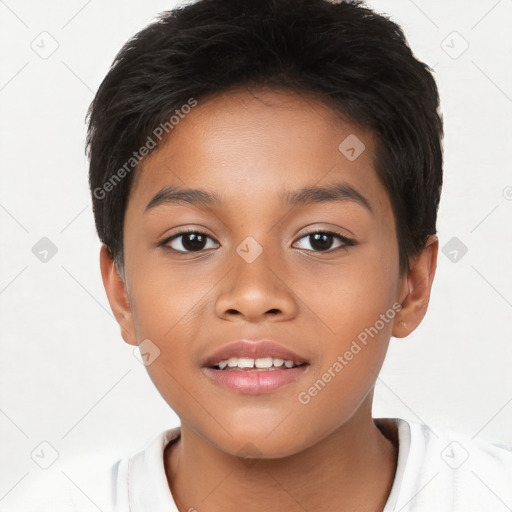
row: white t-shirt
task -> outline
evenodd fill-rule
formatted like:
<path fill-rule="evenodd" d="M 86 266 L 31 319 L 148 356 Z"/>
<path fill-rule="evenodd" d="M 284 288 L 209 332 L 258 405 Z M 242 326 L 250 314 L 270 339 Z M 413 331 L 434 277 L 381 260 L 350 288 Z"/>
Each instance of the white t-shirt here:
<path fill-rule="evenodd" d="M 388 500 L 382 512 L 504 512 L 512 510 L 512 450 L 455 432 L 430 428 L 425 425 L 400 419 L 378 418 L 374 421 L 384 431 L 390 429 L 398 432 L 399 453 L 396 474 Z M 80 488 L 71 483 L 46 504 L 38 508 L 37 512 L 109 512 L 179 512 L 169 488 L 164 468 L 163 453 L 167 444 L 179 438 L 180 427 L 161 432 L 142 450 L 129 457 L 122 458 L 105 473 L 98 473 Z"/>

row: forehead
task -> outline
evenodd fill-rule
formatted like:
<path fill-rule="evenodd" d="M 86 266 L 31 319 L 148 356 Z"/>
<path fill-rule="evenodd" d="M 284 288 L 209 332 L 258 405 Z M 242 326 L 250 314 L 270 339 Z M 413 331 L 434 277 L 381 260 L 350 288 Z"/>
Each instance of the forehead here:
<path fill-rule="evenodd" d="M 237 90 L 220 94 L 198 104 L 175 125 L 167 138 L 137 169 L 129 200 L 129 209 L 143 213 L 156 194 L 165 187 L 171 185 L 186 189 L 191 188 L 211 191 L 222 200 L 220 205 L 247 203 L 251 199 L 260 205 L 274 200 L 282 205 L 285 192 L 305 187 L 320 186 L 343 182 L 370 199 L 377 210 L 389 208 L 387 196 L 375 172 L 374 159 L 375 139 L 370 131 L 342 119 L 339 114 L 311 95 L 298 94 L 291 91 L 260 89 L 252 92 Z"/>

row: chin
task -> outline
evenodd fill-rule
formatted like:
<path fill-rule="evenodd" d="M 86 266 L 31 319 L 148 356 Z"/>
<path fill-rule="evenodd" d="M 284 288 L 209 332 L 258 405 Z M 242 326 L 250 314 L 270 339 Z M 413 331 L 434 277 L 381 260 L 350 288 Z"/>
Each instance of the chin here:
<path fill-rule="evenodd" d="M 280 423 L 276 422 L 273 428 L 262 428 L 261 425 L 255 424 L 251 425 L 246 428 L 229 429 L 230 435 L 225 433 L 221 434 L 223 438 L 216 441 L 217 448 L 231 455 L 244 458 L 265 459 L 277 459 L 292 456 L 302 451 L 308 447 L 308 443 L 304 438 L 304 433 L 300 434 L 294 429 L 287 429 L 283 427 L 278 430 L 274 427 Z M 309 439 L 309 444 L 313 444 Z"/>

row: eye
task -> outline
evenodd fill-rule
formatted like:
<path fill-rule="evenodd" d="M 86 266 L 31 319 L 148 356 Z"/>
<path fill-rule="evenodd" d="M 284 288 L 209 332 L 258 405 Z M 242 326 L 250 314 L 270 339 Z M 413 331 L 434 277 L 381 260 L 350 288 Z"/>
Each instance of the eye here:
<path fill-rule="evenodd" d="M 190 230 L 180 232 L 169 237 L 158 245 L 167 248 L 179 253 L 199 252 L 209 248 L 216 248 L 214 247 L 206 247 L 209 240 L 213 242 L 213 239 L 206 234 L 202 232 Z M 309 240 L 311 249 L 305 249 L 319 252 L 328 252 L 341 247 L 355 245 L 355 241 L 337 233 L 318 230 L 302 236 L 299 241 L 304 239 Z M 338 239 L 339 246 L 332 248 L 332 243 Z"/>
<path fill-rule="evenodd" d="M 205 247 L 208 240 L 214 241 L 213 239 L 204 233 L 197 231 L 182 231 L 166 239 L 158 245 L 181 253 L 194 252 L 199 252 L 210 247 Z"/>
<path fill-rule="evenodd" d="M 314 232 L 309 233 L 301 237 L 299 240 L 305 239 L 309 240 L 310 245 L 313 248 L 308 250 L 312 250 L 316 252 L 327 252 L 342 247 L 355 245 L 355 241 L 337 233 L 319 230 Z M 336 239 L 342 243 L 336 247 L 332 248 L 331 246 L 334 240 Z"/>

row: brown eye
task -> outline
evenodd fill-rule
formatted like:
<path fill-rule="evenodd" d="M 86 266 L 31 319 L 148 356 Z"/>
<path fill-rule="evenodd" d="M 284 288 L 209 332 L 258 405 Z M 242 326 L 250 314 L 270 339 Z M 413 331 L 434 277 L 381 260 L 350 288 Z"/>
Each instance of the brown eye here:
<path fill-rule="evenodd" d="M 177 252 L 198 252 L 207 248 L 206 246 L 208 241 L 213 239 L 204 233 L 193 231 L 188 232 L 180 232 L 165 240 L 161 245 L 165 247 L 168 247 Z"/>
<path fill-rule="evenodd" d="M 324 252 L 345 246 L 351 246 L 355 244 L 354 241 L 340 234 L 324 231 L 318 231 L 304 235 L 299 240 L 305 239 L 309 242 L 311 249 L 306 249 L 318 252 Z M 332 249 L 332 245 L 335 239 L 342 243 Z"/>

